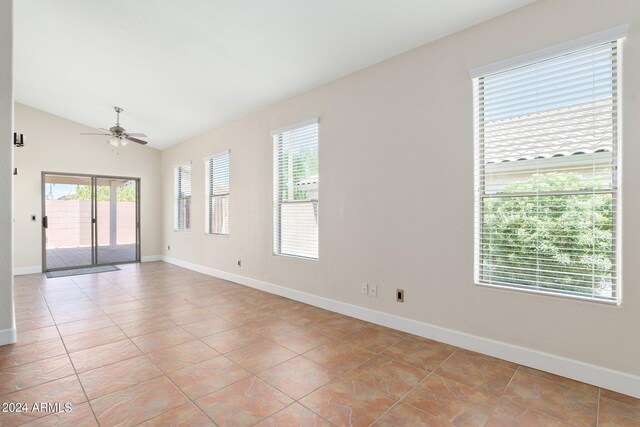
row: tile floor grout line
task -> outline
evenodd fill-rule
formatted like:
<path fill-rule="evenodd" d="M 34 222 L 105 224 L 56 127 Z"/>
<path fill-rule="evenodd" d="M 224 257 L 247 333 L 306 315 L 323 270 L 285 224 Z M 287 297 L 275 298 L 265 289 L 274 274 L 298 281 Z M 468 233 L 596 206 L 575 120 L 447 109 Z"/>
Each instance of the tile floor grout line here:
<path fill-rule="evenodd" d="M 312 362 L 313 363 L 318 363 L 314 361 L 303 355 L 314 349 L 326 344 L 333 342 L 339 341 L 344 342 L 350 344 L 350 343 L 342 338 L 352 333 L 348 332 L 336 338 L 320 334 L 327 337 L 331 340 L 330 341 L 319 345 L 312 348 L 302 353 L 297 352 L 279 344 L 272 339 L 276 337 L 268 337 L 258 334 L 256 335 L 261 338 L 274 344 L 282 347 L 295 353 L 297 355 L 278 363 L 277 364 L 262 370 L 258 372 L 255 372 L 244 366 L 232 360 L 227 357 L 226 358 L 232 362 L 240 366 L 259 380 L 264 382 L 293 400 L 293 403 L 298 403 L 304 406 L 300 401 L 301 400 L 314 392 L 319 389 L 323 387 L 329 383 L 326 383 L 317 387 L 313 390 L 307 393 L 303 396 L 297 399 L 290 396 L 283 390 L 280 389 L 276 386 L 269 383 L 261 378 L 259 374 L 265 371 L 285 363 L 297 357 L 302 357 Z M 328 382 L 330 382 L 338 378 L 349 379 L 348 377 L 344 377 L 346 373 L 358 368 L 373 359 L 377 357 L 386 357 L 381 355 L 384 351 L 402 341 L 405 339 L 409 339 L 408 335 L 399 340 L 395 343 L 385 347 L 378 352 L 372 352 L 356 345 L 351 343 L 354 347 L 363 349 L 372 354 L 373 356 L 367 359 L 353 368 L 352 368 L 347 371 L 340 373 L 336 374 L 332 374 L 332 379 Z M 283 333 L 276 336 L 282 335 L 301 329 L 309 324 L 297 328 L 291 329 L 293 330 L 283 332 Z M 228 353 L 239 350 L 245 349 L 252 346 L 257 344 L 252 344 L 247 346 L 232 350 Z M 382 392 L 384 394 L 390 398 L 397 401 L 398 400 L 394 397 Z M 234 383 L 224 387 L 209 394 L 214 393 L 234 384 Z M 320 364 L 317 364 L 326 369 L 329 369 Z M 226 356 L 226 354 L 220 353 L 220 355 Z M 308 408 L 311 412 L 316 413 Z M 322 418 L 319 414 L 315 414 Z M 202 341 L 202 338 L 198 339 Z M 393 358 L 389 360 L 394 360 Z M 401 361 L 397 363 L 402 363 Z M 393 406 L 391 407 L 395 406 L 395 402 Z M 210 336 L 215 334 L 211 334 Z M 205 345 L 207 344 L 203 342 Z M 238 380 L 237 382 L 242 380 Z M 242 326 L 236 326 L 241 327 Z"/>
<path fill-rule="evenodd" d="M 158 366 L 155 363 L 152 359 L 148 357 L 148 354 L 143 351 L 138 347 L 136 343 L 131 340 L 133 344 L 142 354 L 149 362 L 154 365 L 162 375 L 152 379 L 148 380 L 149 381 L 154 380 L 158 378 L 164 377 L 174 385 L 184 397 L 185 397 L 208 418 L 215 424 L 215 422 L 203 411 L 200 408 L 179 386 Z M 153 417 L 144 420 L 135 425 L 139 425 L 144 423 L 148 421 L 161 416 L 178 408 L 184 405 L 180 405 L 172 408 Z M 120 390 L 125 390 L 129 388 L 134 387 L 145 382 L 144 381 L 125 388 Z M 165 348 L 174 347 L 172 346 L 168 347 Z"/>
<path fill-rule="evenodd" d="M 208 347 L 213 349 L 214 351 L 218 352 L 218 356 L 223 356 L 229 361 L 243 368 L 249 373 L 264 382 L 258 375 L 259 373 L 265 371 L 263 370 L 257 373 L 247 368 L 228 358 L 226 354 L 234 351 L 243 349 L 255 344 L 253 344 L 235 349 L 226 353 L 220 352 L 203 341 L 206 337 L 244 326 L 244 324 L 239 324 L 225 318 L 214 312 L 211 314 L 221 319 L 232 323 L 234 327 L 224 330 L 220 331 L 195 339 L 201 342 Z M 292 352 L 296 353 L 296 355 L 273 366 L 276 366 L 286 362 L 296 357 L 301 356 L 301 353 L 292 350 L 280 345 L 272 340 L 272 338 L 268 337 L 259 334 L 255 334 L 261 338 L 274 344 L 283 347 Z M 285 334 L 301 328 L 305 326 L 305 325 L 297 327 L 278 335 Z M 220 389 L 213 392 L 214 393 L 236 383 L 241 379 Z M 193 323 L 197 323 L 198 321 L 193 322 L 189 322 L 188 324 Z M 197 307 L 200 308 L 207 308 L 205 307 Z M 295 402 L 297 400 L 291 399 Z M 272 367 L 266 368 L 271 369 Z M 287 394 L 283 392 L 285 395 Z"/>
<path fill-rule="evenodd" d="M 538 369 L 529 367 L 525 365 L 519 365 L 523 370 L 520 372 L 524 375 L 534 377 L 542 380 L 547 381 L 560 386 L 570 388 L 574 390 L 577 390 L 581 389 L 572 383 L 582 384 L 591 387 L 596 388 L 600 388 L 600 387 L 584 382 L 552 373 L 552 372 L 545 371 Z M 552 378 L 547 377 L 524 371 L 524 369 L 528 369 L 541 372 L 545 374 L 552 375 Z M 568 380 L 570 383 L 559 381 L 553 378 L 553 377 L 557 377 L 563 380 Z"/>
<path fill-rule="evenodd" d="M 316 416 L 332 425 L 335 425 L 332 423 L 327 419 L 306 406 L 301 403 L 297 400 L 293 399 L 295 400 L 290 404 L 281 409 L 267 417 L 255 424 L 255 425 L 259 424 L 264 421 L 265 421 L 274 416 L 284 411 L 293 405 L 296 404 L 316 415 Z"/>
<path fill-rule="evenodd" d="M 52 379 L 53 380 L 48 380 L 44 382 L 27 387 L 16 390 L 0 395 L 0 398 L 7 396 L 11 394 L 19 392 L 41 386 L 72 377 L 77 375 L 71 361 L 67 353 L 59 355 L 40 360 L 28 363 L 28 364 L 14 366 L 17 367 L 24 367 L 36 363 L 43 361 L 50 361 L 51 359 L 60 358 L 65 356 L 69 359 L 71 367 L 74 370 L 73 374 L 66 375 L 60 378 Z M 0 372 L 5 372 L 8 370 L 2 369 Z M 15 368 L 13 367 L 8 369 Z"/>
<path fill-rule="evenodd" d="M 367 388 L 378 391 L 391 399 L 396 401 L 390 407 L 373 421 L 370 426 L 374 424 L 395 407 L 403 403 L 402 399 L 412 392 L 416 388 L 431 375 L 435 372 L 435 368 L 433 371 L 427 371 L 425 368 L 424 372 L 427 372 L 427 375 L 419 381 L 409 390 L 402 395 L 399 399 L 375 388 L 373 388 L 368 385 L 363 383 Z M 412 339 L 409 335 L 396 342 L 386 347 L 378 353 L 372 353 L 375 355 L 360 364 L 344 372 L 337 374 L 330 382 L 339 377 L 346 380 L 357 381 L 346 376 L 346 374 L 355 370 L 377 357 L 384 357 L 395 362 L 408 366 L 413 367 L 395 359 L 382 355 L 383 352 L 406 339 Z M 442 361 L 438 367 L 443 363 L 457 351 L 457 349 Z M 300 400 L 319 389 L 325 386 L 323 385 L 299 399 Z M 348 343 L 349 342 L 341 339 L 343 338 L 337 338 L 336 341 L 341 340 Z M 358 348 L 362 348 L 354 344 L 353 343 L 351 344 Z M 302 404 L 299 400 L 298 403 Z M 342 336 L 348 335 L 348 333 Z M 420 409 L 416 408 L 422 412 Z"/>
<path fill-rule="evenodd" d="M 197 400 L 201 399 L 207 396 L 212 394 L 217 393 L 227 388 L 232 386 L 237 383 L 251 377 L 252 376 L 272 387 L 282 393 L 293 401 L 279 411 L 264 418 L 266 419 L 285 409 L 290 406 L 294 403 L 299 403 L 304 407 L 308 409 L 315 414 L 315 412 L 300 403 L 299 400 L 307 396 L 318 389 L 322 387 L 327 384 L 320 386 L 299 399 L 295 399 L 282 390 L 264 380 L 256 373 L 255 373 L 244 366 L 236 362 L 229 358 L 225 354 L 218 352 L 220 355 L 215 357 L 223 357 L 232 363 L 239 366 L 250 374 L 250 375 L 242 378 L 219 389 L 198 398 Z M 302 354 L 295 352 L 297 355 L 293 357 L 261 371 L 260 372 L 267 370 L 291 360 L 296 357 L 300 356 L 304 357 Z M 244 349 L 252 346 L 248 345 L 234 350 L 233 351 Z M 192 400 L 195 406 L 199 409 L 204 413 L 196 403 L 196 402 Z M 321 417 L 318 413 L 317 415 L 324 419 L 324 417 Z M 208 345 L 204 341 L 203 344 Z M 211 421 L 215 424 L 214 420 Z M 267 338 L 261 337 L 267 340 Z M 311 359 L 307 359 L 306 356 L 305 359 L 309 360 Z M 197 363 L 202 363 L 201 361 Z M 310 362 L 317 363 L 312 361 Z M 172 382 L 171 378 L 169 378 Z M 178 388 L 180 387 L 176 385 Z M 189 396 L 187 396 L 190 400 Z"/>
<path fill-rule="evenodd" d="M 83 321 L 92 320 L 95 318 L 93 317 L 88 317 L 90 318 L 79 319 L 66 322 L 55 322 L 55 319 L 51 318 L 54 320 L 54 324 L 57 325 L 66 325 L 70 323 L 80 322 Z M 105 315 L 103 316 L 109 318 L 107 317 L 109 316 Z M 110 318 L 109 320 L 111 320 Z"/>
<path fill-rule="evenodd" d="M 78 372 L 68 350 L 60 332 L 57 324 L 48 304 L 47 302 L 47 307 L 49 310 L 52 317 L 61 342 L 65 350 L 68 359 L 74 371 L 76 380 L 80 386 L 86 399 L 86 402 L 97 424 L 100 425 L 96 415 L 90 403 L 88 395 L 79 377 Z"/>
<path fill-rule="evenodd" d="M 504 389 L 501 394 L 501 398 L 504 395 L 509 388 L 511 384 L 515 378 L 517 374 L 520 370 L 520 365 L 518 365 L 509 381 Z"/>
<path fill-rule="evenodd" d="M 382 414 L 371 423 L 370 426 L 374 425 L 378 421 L 394 408 L 400 404 L 405 404 L 422 412 L 427 414 L 432 415 L 432 414 L 426 412 L 407 403 L 402 400 L 411 393 L 432 375 L 434 374 L 435 370 L 427 372 L 427 375 L 416 384 L 408 391 L 401 396 L 395 403 Z M 434 418 L 441 419 L 441 418 L 434 415 L 433 414 Z M 448 422 L 447 420 L 444 421 Z"/>
<path fill-rule="evenodd" d="M 101 344 L 93 345 L 89 347 L 79 349 L 68 352 L 70 354 L 92 349 L 105 345 L 108 345 L 113 343 L 122 341 L 128 339 L 127 335 L 119 329 L 123 334 L 125 338 L 121 338 Z M 67 338 L 73 337 L 75 335 L 86 333 L 94 332 L 98 332 L 108 328 L 112 328 L 114 326 L 108 326 L 103 328 L 99 328 L 89 331 L 81 332 L 77 334 L 72 334 L 67 336 Z M 64 342 L 64 338 L 61 334 L 62 341 Z M 66 342 L 65 347 L 66 349 Z"/>
<path fill-rule="evenodd" d="M 374 425 L 392 410 L 403 403 L 401 400 L 396 400 L 393 405 L 392 405 L 380 415 L 369 424 L 369 427 L 373 426 Z"/>
<path fill-rule="evenodd" d="M 454 351 L 441 362 L 439 363 L 437 367 L 432 370 L 420 381 L 400 398 L 397 403 L 402 403 L 407 405 L 423 413 L 425 413 L 437 419 L 442 420 L 448 423 L 450 421 L 444 419 L 439 416 L 432 414 L 403 401 L 403 399 L 406 397 L 429 378 L 433 375 L 437 375 L 436 370 L 457 352 L 458 348 Z M 375 420 L 374 423 L 376 422 L 396 405 L 395 405 L 391 408 L 390 408 L 382 415 Z"/>
<path fill-rule="evenodd" d="M 601 394 L 602 390 L 599 386 L 598 388 L 598 392 L 596 410 L 596 427 L 600 426 L 600 412 Z"/>
<path fill-rule="evenodd" d="M 458 348 L 456 348 L 453 352 L 439 363 L 438 366 L 429 372 L 429 373 L 416 387 L 421 383 L 422 383 L 429 377 L 433 375 L 435 375 L 440 376 L 440 375 L 436 373 L 437 369 L 441 366 L 448 360 L 456 354 L 458 350 Z M 401 398 L 404 399 L 408 393 Z"/>
<path fill-rule="evenodd" d="M 347 374 L 354 371 L 358 369 L 377 357 L 383 357 L 388 359 L 396 363 L 402 364 L 407 367 L 422 371 L 427 374 L 422 378 L 413 386 L 409 392 L 414 388 L 428 377 L 432 372 L 425 369 L 420 368 L 416 368 L 415 366 L 408 365 L 402 362 L 380 355 L 376 355 L 374 358 L 370 359 L 354 368 L 351 369 L 339 375 L 344 378 L 350 380 L 357 381 L 365 385 L 371 389 L 376 390 L 395 400 L 398 400 L 398 398 L 376 388 L 370 386 L 358 380 L 354 380 L 347 376 Z M 406 392 L 401 396 L 404 397 L 408 392 Z"/>
<path fill-rule="evenodd" d="M 250 374 L 250 375 L 244 377 L 239 379 L 216 390 L 210 393 L 208 393 L 194 400 L 187 396 L 193 403 L 194 405 L 209 417 L 215 425 L 215 421 L 208 416 L 197 404 L 196 401 L 205 397 L 223 390 L 243 380 L 252 376 L 260 378 L 252 372 L 245 368 L 241 365 L 226 357 L 223 353 L 218 354 L 220 355 L 208 360 L 211 360 L 218 357 L 223 357 L 232 363 L 239 366 Z M 180 390 L 182 393 L 182 389 L 174 383 Z M 195 364 L 203 363 L 204 362 L 199 362 Z M 170 377 L 169 380 L 173 383 Z"/>
<path fill-rule="evenodd" d="M 255 374 L 253 375 L 270 386 L 284 394 L 286 396 L 290 398 L 295 402 L 292 403 L 298 403 L 303 404 L 298 402 L 314 392 L 323 387 L 338 377 L 340 375 L 332 376 L 331 374 L 332 378 L 328 382 L 321 385 L 315 388 L 311 391 L 298 398 L 295 398 L 283 390 L 263 379 L 259 375 Z M 292 358 L 266 369 L 260 372 L 264 372 L 275 367 L 283 364 L 297 357 L 303 357 L 304 359 L 316 364 L 317 364 L 325 369 L 329 369 L 305 357 L 301 353 Z"/>
<path fill-rule="evenodd" d="M 130 341 L 134 346 L 135 344 L 131 338 L 121 329 L 119 324 L 114 323 L 110 316 L 103 311 L 103 315 L 107 317 L 112 323 L 112 325 L 108 327 L 116 326 L 126 338 L 125 339 L 113 341 L 109 343 L 103 344 L 102 345 L 107 345 L 111 344 L 115 342 L 118 342 L 126 340 Z M 104 368 L 104 367 L 112 365 L 132 359 L 141 356 L 137 355 L 119 361 L 110 363 L 87 370 L 82 372 L 82 374 L 98 369 Z M 67 354 L 78 377 L 78 380 L 83 388 L 84 392 L 84 387 L 81 382 L 79 378 L 79 374 L 76 369 L 70 356 L 71 352 L 70 354 L 67 350 Z M 88 298 L 91 299 L 88 294 L 84 292 L 84 288 L 82 288 L 75 282 L 73 278 L 71 280 L 75 283 Z M 102 329 L 100 328 L 96 329 L 89 330 L 84 332 L 90 332 Z M 141 353 L 141 355 L 147 355 L 136 346 Z M 90 406 L 90 401 L 87 394 L 87 401 Z M 86 320 L 90 320 L 91 318 L 86 319 L 81 319 L 76 321 Z M 101 346 L 101 345 L 90 347 L 95 348 Z M 70 321 L 65 323 L 71 323 Z M 62 338 L 63 343 L 64 345 L 64 341 Z M 90 348 L 88 348 L 84 350 L 87 350 Z M 93 407 L 91 411 L 93 412 Z M 79 350 L 78 352 L 83 350 Z M 125 387 L 125 389 L 127 388 L 129 387 Z M 161 370 L 158 371 L 162 372 Z M 65 348 L 66 350 L 66 345 Z M 95 412 L 94 415 L 95 417 Z M 97 416 L 96 419 L 97 421 Z"/>
<path fill-rule="evenodd" d="M 110 366 L 115 364 L 133 359 L 137 357 L 140 357 L 142 355 L 133 355 L 135 356 L 128 357 L 124 359 L 116 361 L 117 362 L 112 362 L 89 369 L 78 373 L 78 375 L 82 375 L 95 370 Z M 104 345 L 108 345 L 110 344 L 106 344 Z"/>

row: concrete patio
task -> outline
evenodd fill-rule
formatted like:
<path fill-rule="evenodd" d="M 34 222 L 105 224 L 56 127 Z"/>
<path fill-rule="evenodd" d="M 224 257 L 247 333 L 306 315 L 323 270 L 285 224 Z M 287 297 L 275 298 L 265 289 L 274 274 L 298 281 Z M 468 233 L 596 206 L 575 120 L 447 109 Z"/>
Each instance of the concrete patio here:
<path fill-rule="evenodd" d="M 79 246 L 77 247 L 52 248 L 46 249 L 46 269 L 54 269 L 90 265 L 92 260 L 91 255 L 91 246 Z M 136 261 L 136 244 L 121 244 L 112 249 L 109 245 L 98 246 L 98 255 L 97 264 Z"/>

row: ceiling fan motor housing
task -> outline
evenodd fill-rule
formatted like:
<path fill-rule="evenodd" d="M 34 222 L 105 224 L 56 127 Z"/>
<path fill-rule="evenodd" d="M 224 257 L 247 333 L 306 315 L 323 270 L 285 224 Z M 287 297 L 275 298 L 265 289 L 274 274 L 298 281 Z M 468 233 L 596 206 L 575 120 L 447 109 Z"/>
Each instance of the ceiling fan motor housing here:
<path fill-rule="evenodd" d="M 119 137 L 123 135 L 125 133 L 125 129 L 122 127 L 117 125 L 112 127 L 109 130 L 115 135 Z"/>

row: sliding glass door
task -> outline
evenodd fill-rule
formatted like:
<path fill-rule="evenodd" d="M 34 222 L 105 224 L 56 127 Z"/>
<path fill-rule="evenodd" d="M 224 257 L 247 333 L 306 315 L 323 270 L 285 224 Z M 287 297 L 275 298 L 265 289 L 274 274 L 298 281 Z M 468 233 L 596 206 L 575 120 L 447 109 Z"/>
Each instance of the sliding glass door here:
<path fill-rule="evenodd" d="M 43 269 L 47 271 L 140 261 L 139 231 L 139 179 L 133 178 L 48 173 L 42 173 L 43 191 Z"/>
<path fill-rule="evenodd" d="M 99 177 L 96 180 L 97 197 L 96 204 L 97 232 L 97 264 L 109 264 L 138 261 L 137 246 L 138 237 L 137 222 L 138 179 L 109 178 Z"/>
<path fill-rule="evenodd" d="M 44 211 L 43 215 L 44 245 L 43 256 L 45 261 L 43 265 L 45 271 L 80 266 L 91 266 L 94 262 L 94 255 L 93 246 L 94 236 L 92 224 L 93 213 L 92 206 L 92 177 L 83 176 L 44 175 Z"/>

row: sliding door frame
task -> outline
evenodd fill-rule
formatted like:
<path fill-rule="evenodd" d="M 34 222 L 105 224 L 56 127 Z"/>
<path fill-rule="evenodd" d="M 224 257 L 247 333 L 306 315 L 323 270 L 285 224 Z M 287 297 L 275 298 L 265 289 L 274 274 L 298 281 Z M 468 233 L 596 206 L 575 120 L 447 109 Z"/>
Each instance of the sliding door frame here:
<path fill-rule="evenodd" d="M 88 174 L 76 173 L 69 173 L 41 171 L 41 224 L 42 240 L 41 244 L 42 250 L 42 272 L 66 270 L 76 268 L 86 268 L 98 266 L 134 263 L 141 262 L 141 234 L 140 211 L 140 197 L 141 177 L 132 177 Z M 46 259 L 46 230 L 45 226 L 46 210 L 46 175 L 80 177 L 89 178 L 91 182 L 91 265 L 85 265 L 55 268 L 47 268 Z M 97 183 L 98 179 L 114 179 L 130 181 L 134 181 L 136 188 L 136 207 L 135 211 L 136 215 L 136 259 L 129 261 L 107 262 L 99 262 L 98 255 L 98 228 L 97 199 Z"/>

